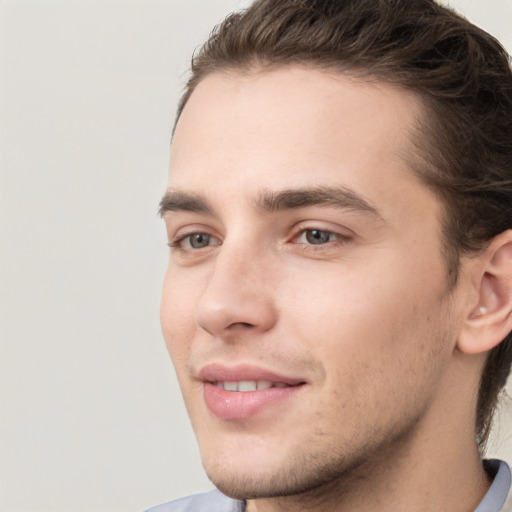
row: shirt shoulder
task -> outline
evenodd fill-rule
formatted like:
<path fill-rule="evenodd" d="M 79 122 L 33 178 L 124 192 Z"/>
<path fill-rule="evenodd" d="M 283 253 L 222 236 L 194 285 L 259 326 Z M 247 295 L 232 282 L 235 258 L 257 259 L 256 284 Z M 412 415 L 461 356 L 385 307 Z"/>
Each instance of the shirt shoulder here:
<path fill-rule="evenodd" d="M 501 511 L 502 512 L 512 512 L 512 487 L 511 487 L 508 495 L 504 505 Z"/>
<path fill-rule="evenodd" d="M 488 491 L 479 505 L 474 512 L 512 512 L 512 501 L 511 488 L 512 482 L 510 469 L 504 461 L 496 460 L 486 460 L 483 465 L 488 471 L 492 471 L 495 475 L 494 479 Z"/>
<path fill-rule="evenodd" d="M 245 501 L 231 499 L 217 490 L 214 490 L 209 492 L 190 496 L 166 503 L 150 508 L 144 512 L 243 512 L 245 509 Z"/>

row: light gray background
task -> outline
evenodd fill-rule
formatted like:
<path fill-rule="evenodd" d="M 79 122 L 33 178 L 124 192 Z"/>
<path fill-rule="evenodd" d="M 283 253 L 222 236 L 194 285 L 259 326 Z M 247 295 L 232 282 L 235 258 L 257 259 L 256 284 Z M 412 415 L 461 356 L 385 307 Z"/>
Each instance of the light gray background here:
<path fill-rule="evenodd" d="M 182 0 L 38 1 L 0 1 L 0 282 L 1 286 L 0 429 L 0 512 L 134 512 L 181 495 L 211 487 L 204 475 L 159 328 L 158 314 L 160 286 L 167 258 L 166 237 L 155 212 L 166 183 L 169 142 L 174 110 L 192 51 L 226 13 L 248 3 L 240 0 Z M 461 0 L 450 2 L 500 38 L 512 50 L 512 0 Z M 512 460 L 512 412 L 503 409 L 498 437 L 503 441 L 493 447 L 492 453 Z"/>

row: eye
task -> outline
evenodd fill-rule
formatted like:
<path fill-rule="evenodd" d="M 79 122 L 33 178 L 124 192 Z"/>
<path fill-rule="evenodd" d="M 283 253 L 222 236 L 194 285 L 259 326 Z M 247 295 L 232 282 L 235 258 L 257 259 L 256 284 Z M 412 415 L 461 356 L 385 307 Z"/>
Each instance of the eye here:
<path fill-rule="evenodd" d="M 173 248 L 177 248 L 185 250 L 189 250 L 191 249 L 196 250 L 216 245 L 220 245 L 219 240 L 207 233 L 193 233 L 180 237 L 176 240 L 169 244 Z"/>
<path fill-rule="evenodd" d="M 308 229 L 303 231 L 297 239 L 297 243 L 303 243 L 311 245 L 321 245 L 338 240 L 341 236 L 333 232 L 317 229 Z"/>
<path fill-rule="evenodd" d="M 197 234 L 188 235 L 184 240 L 189 244 L 191 248 L 195 249 L 199 249 L 210 245 L 211 236 L 207 234 L 203 233 L 195 233 Z"/>

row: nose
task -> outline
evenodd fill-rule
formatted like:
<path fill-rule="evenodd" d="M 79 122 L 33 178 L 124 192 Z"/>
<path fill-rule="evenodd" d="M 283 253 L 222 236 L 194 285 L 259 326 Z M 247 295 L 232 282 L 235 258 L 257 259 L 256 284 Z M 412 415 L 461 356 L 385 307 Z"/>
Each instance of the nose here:
<path fill-rule="evenodd" d="M 197 325 L 214 337 L 225 338 L 242 331 L 248 331 L 254 334 L 267 331 L 275 325 L 277 318 L 274 296 L 275 284 L 272 280 L 269 258 L 263 253 L 258 255 L 235 246 L 230 247 L 226 244 L 221 248 L 214 261 L 203 292 L 196 306 L 195 319 Z"/>

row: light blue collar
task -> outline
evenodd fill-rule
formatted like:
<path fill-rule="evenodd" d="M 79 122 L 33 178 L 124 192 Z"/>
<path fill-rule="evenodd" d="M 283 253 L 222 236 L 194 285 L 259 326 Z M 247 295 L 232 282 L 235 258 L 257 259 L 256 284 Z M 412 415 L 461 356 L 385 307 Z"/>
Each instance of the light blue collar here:
<path fill-rule="evenodd" d="M 495 473 L 495 476 L 492 484 L 483 499 L 475 510 L 475 512 L 500 512 L 504 504 L 511 489 L 511 470 L 505 462 L 497 460 L 485 460 L 484 464 L 487 471 Z"/>

